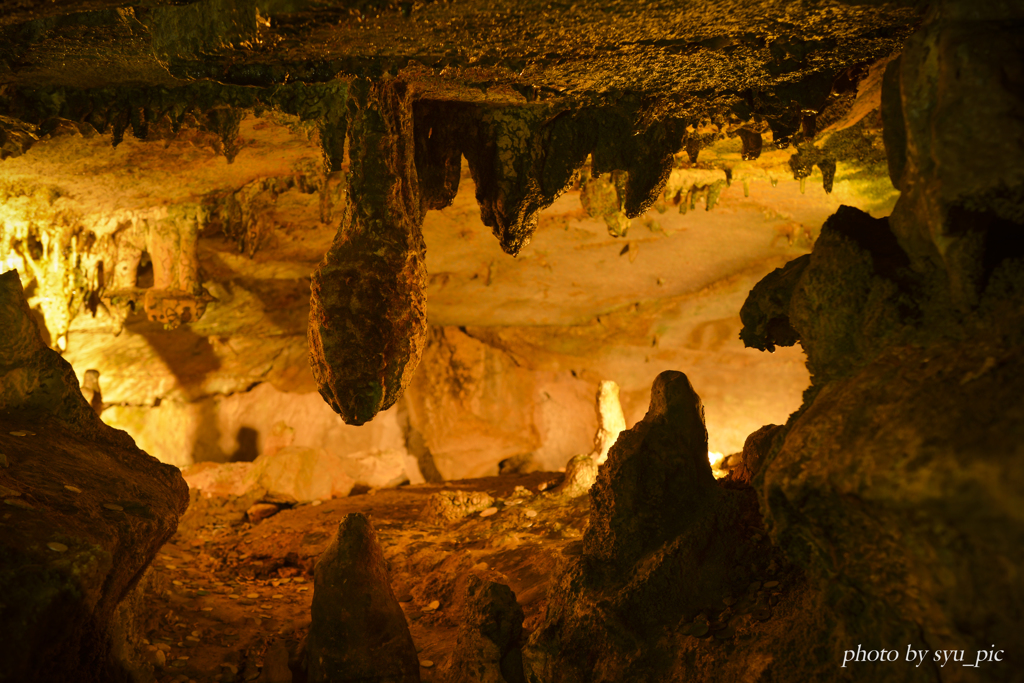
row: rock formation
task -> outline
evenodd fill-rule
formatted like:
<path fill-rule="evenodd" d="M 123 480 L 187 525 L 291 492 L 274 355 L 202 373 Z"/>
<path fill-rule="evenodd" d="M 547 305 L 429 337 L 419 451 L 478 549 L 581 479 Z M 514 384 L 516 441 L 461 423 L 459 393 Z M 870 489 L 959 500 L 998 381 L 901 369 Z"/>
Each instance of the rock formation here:
<path fill-rule="evenodd" d="M 120 600 L 133 588 L 161 545 L 171 537 L 188 502 L 187 488 L 176 468 L 164 465 L 137 449 L 127 435 L 104 425 L 83 396 L 71 366 L 45 345 L 28 308 L 16 270 L 0 275 L 0 446 L 6 466 L 0 468 L 0 488 L 4 502 L 0 532 L 0 622 L 5 625 L 0 651 L 0 681 L 126 681 L 133 666 L 118 660 L 119 646 L 110 639 Z"/>
<path fill-rule="evenodd" d="M 371 523 L 365 515 L 355 513 L 346 516 L 339 526 L 336 538 L 316 563 L 311 626 L 307 644 L 308 680 L 312 683 L 371 681 L 382 683 L 419 683 L 419 661 L 405 618 L 392 590 L 386 566 Z"/>
<path fill-rule="evenodd" d="M 472 514 L 480 512 L 492 506 L 494 501 L 491 496 L 483 492 L 476 492 L 455 490 L 440 491 L 432 495 L 422 514 L 425 520 L 438 524 L 451 523 Z"/>
<path fill-rule="evenodd" d="M 755 595 L 736 610 L 731 609 L 774 555 L 758 532 L 760 524 L 752 489 L 726 489 L 713 478 L 708 457 L 702 404 L 683 372 L 667 371 L 657 377 L 651 391 L 651 407 L 643 420 L 621 434 L 591 491 L 590 523 L 584 535 L 580 554 L 567 561 L 551 594 L 545 624 L 532 634 L 524 658 L 528 681 L 574 681 L 669 680 L 681 676 L 699 677 L 698 670 L 673 658 L 672 648 L 691 649 L 686 637 L 708 635 L 710 619 L 717 630 L 734 629 L 742 616 L 738 609 L 759 610 Z M 703 633 L 691 633 L 691 623 L 704 623 Z"/>
<path fill-rule="evenodd" d="M 1024 13 L 1015 2 L 722 0 L 696 10 L 671 3 L 358 2 L 60 0 L 0 3 L 0 270 L 21 270 L 0 280 L 0 681 L 146 679 L 150 664 L 130 659 L 146 627 L 150 662 L 189 679 L 285 680 L 295 678 L 411 681 L 423 677 L 523 683 L 881 681 L 1024 681 L 1021 444 L 1024 440 L 1024 143 Z M 182 479 L 97 421 L 98 411 L 168 462 L 191 466 L 190 483 L 237 496 L 223 501 L 197 494 L 180 536 L 166 544 L 186 504 Z M 319 555 L 307 646 L 305 576 Z M 730 454 L 725 479 L 708 465 L 708 448 Z M 418 466 L 433 484 L 376 491 L 414 477 Z M 621 411 L 616 408 L 606 376 L 621 382 Z M 950 665 L 918 654 L 964 653 Z M 445 488 L 442 479 L 490 477 Z"/>
<path fill-rule="evenodd" d="M 692 393 L 674 388 L 670 375 L 658 377 L 648 417 L 619 438 L 593 492 L 593 513 L 580 560 L 567 563 L 544 624 L 527 649 L 528 680 L 837 680 L 1014 680 L 1020 636 L 1012 624 L 1021 610 L 1018 566 L 1021 530 L 1011 511 L 1022 505 L 1013 466 L 1020 449 L 1021 279 L 1019 161 L 988 135 L 1021 128 L 1007 113 L 1020 107 L 1019 92 L 991 75 L 996 68 L 1019 67 L 1020 53 L 991 19 L 1020 19 L 1004 6 L 980 13 L 950 2 L 937 11 L 887 70 L 882 102 L 890 169 L 902 196 L 888 221 L 845 206 L 826 222 L 811 254 L 771 274 L 755 287 L 742 311 L 745 343 L 765 350 L 801 342 L 814 380 L 802 407 L 784 426 L 769 426 L 751 436 L 743 452 L 743 471 L 720 484 L 670 468 L 659 443 L 689 444 L 702 434 Z M 929 660 L 918 667 L 878 663 L 878 650 L 899 644 L 929 652 L 952 649 L 975 657 L 951 669 Z M 759 528 L 762 514 L 775 556 L 770 563 L 785 579 L 765 581 L 755 559 L 762 536 L 739 531 Z M 953 112 L 970 100 L 992 115 L 990 127 L 965 127 Z M 687 577 L 680 568 L 715 567 L 734 580 L 751 579 L 747 592 L 727 585 L 729 578 Z M 727 547 L 747 560 L 725 559 L 711 526 L 726 519 Z M 764 606 L 757 597 L 769 584 L 788 588 Z M 702 554 L 701 559 L 666 572 L 678 553 Z M 1003 647 L 1003 667 L 974 665 Z M 638 477 L 635 462 L 652 462 L 653 482 Z M 718 608 L 698 604 L 718 591 L 728 592 Z M 728 501 L 747 511 L 746 523 L 730 517 Z M 699 642 L 706 638 L 729 650 L 720 657 Z M 657 486 L 679 487 L 683 495 L 670 499 Z M 873 658 L 857 660 L 857 649 L 876 652 Z M 585 676 L 583 662 L 596 663 L 593 675 Z M 755 491 L 760 511 L 749 506 Z M 733 488 L 748 480 L 755 488 Z"/>
<path fill-rule="evenodd" d="M 752 434 L 748 437 L 740 454 L 740 461 L 733 478 L 748 484 L 761 472 L 762 467 L 772 454 L 776 437 L 785 434 L 785 427 L 778 425 L 766 425 Z"/>
<path fill-rule="evenodd" d="M 309 333 L 310 361 L 321 395 L 350 424 L 362 424 L 394 403 L 408 384 L 422 352 L 426 333 L 424 244 L 420 230 L 423 214 L 417 186 L 411 126 L 411 104 L 402 84 L 360 84 L 354 87 L 350 107 L 353 115 L 349 125 L 351 169 L 348 210 L 333 245 L 313 277 Z"/>
<path fill-rule="evenodd" d="M 1018 656 L 1020 637 L 1012 623 L 1021 609 L 1019 580 L 1001 568 L 1018 565 L 1022 529 L 1009 511 L 1022 504 L 1020 488 L 1010 484 L 1021 437 L 1019 367 L 1022 320 L 1019 304 L 1022 232 L 1019 159 L 991 133 L 1022 130 L 1009 113 L 1022 105 L 1019 92 L 991 74 L 1021 60 L 1020 48 L 1009 48 L 1008 35 L 990 17 L 950 3 L 910 40 L 904 53 L 887 68 L 882 102 L 890 172 L 902 194 L 890 220 L 874 220 L 844 206 L 828 223 L 808 260 L 787 279 L 764 280 L 776 307 L 745 327 L 755 345 L 766 318 L 785 316 L 807 354 L 814 380 L 802 407 L 765 455 L 758 493 L 775 541 L 822 588 L 822 602 L 837 618 L 822 640 L 836 653 L 855 641 L 872 650 L 896 642 L 920 643 L 922 648 L 976 651 L 1001 643 L 1009 663 Z M 965 127 L 955 113 L 968 102 L 988 113 L 985 127 Z M 863 665 L 860 673 L 881 680 L 899 677 L 883 665 Z M 971 680 L 1003 680 L 1008 670 L 978 668 Z M 963 669 L 941 675 L 965 681 Z M 755 289 L 751 299 L 769 300 Z"/>
<path fill-rule="evenodd" d="M 584 495 L 588 492 L 597 480 L 598 470 L 598 465 L 593 455 L 579 454 L 570 459 L 565 468 L 565 479 L 552 491 L 555 495 L 573 498 Z"/>
<path fill-rule="evenodd" d="M 704 423 L 703 406 L 684 373 L 670 371 L 659 374 L 652 387 L 650 408 L 642 421 L 619 436 L 592 492 L 591 524 L 584 541 L 588 556 L 620 565 L 628 565 L 680 533 L 714 505 L 717 490 L 707 457 L 707 433 Z"/>
<path fill-rule="evenodd" d="M 597 408 L 599 419 L 599 428 L 595 438 L 594 459 L 599 466 L 607 460 L 608 453 L 620 435 L 626 428 L 626 423 L 619 397 L 619 387 L 614 381 L 605 380 L 600 383 L 597 399 Z"/>

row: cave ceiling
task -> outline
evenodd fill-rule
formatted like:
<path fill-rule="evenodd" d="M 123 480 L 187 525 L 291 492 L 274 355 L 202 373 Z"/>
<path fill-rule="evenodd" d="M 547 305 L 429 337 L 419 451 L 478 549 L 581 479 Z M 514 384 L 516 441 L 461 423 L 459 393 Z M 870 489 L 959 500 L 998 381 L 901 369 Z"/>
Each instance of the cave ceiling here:
<path fill-rule="evenodd" d="M 5 37 L 2 82 L 35 88 L 57 86 L 94 88 L 147 85 L 174 87 L 201 80 L 233 85 L 264 87 L 293 83 L 327 83 L 340 75 L 376 77 L 409 71 L 455 98 L 495 97 L 519 100 L 571 98 L 598 101 L 629 95 L 657 99 L 676 112 L 700 115 L 739 102 L 748 90 L 782 98 L 812 81 L 826 81 L 825 96 L 837 74 L 852 66 L 870 63 L 893 52 L 918 22 L 918 12 L 911 8 L 853 6 L 835 2 L 810 2 L 722 0 L 714 2 L 410 2 L 266 0 L 206 0 L 197 3 L 151 2 L 133 6 L 99 0 L 87 3 L 5 2 L 0 11 Z"/>
<path fill-rule="evenodd" d="M 922 19 L 920 9 L 899 4 L 855 5 L 838 2 L 308 2 L 289 0 L 121 3 L 90 1 L 0 4 L 0 186 L 3 268 L 17 268 L 55 346 L 76 363 L 95 367 L 110 357 L 124 362 L 111 392 L 125 401 L 228 394 L 267 380 L 289 391 L 316 386 L 345 421 L 360 424 L 398 400 L 424 350 L 428 311 L 430 325 L 536 328 L 595 325 L 607 330 L 579 344 L 595 346 L 614 334 L 645 347 L 644 363 L 673 339 L 687 348 L 721 320 L 734 318 L 745 291 L 766 272 L 809 250 L 823 221 L 843 202 L 884 216 L 898 196 L 888 179 L 878 109 L 883 68 Z M 288 367 L 302 361 L 311 280 L 313 293 L 309 330 L 315 382 Z M 171 368 L 143 387 L 129 368 L 159 358 Z M 211 359 L 192 369 L 178 356 L 200 346 Z M 148 351 L 161 327 L 171 331 L 184 324 L 188 330 Z M 147 343 L 109 337 L 126 326 Z M 644 319 L 607 325 L 626 309 Z M 365 292 L 338 289 L 358 275 Z M 685 327 L 664 323 L 689 310 Z M 69 349 L 67 334 L 83 331 Z"/>

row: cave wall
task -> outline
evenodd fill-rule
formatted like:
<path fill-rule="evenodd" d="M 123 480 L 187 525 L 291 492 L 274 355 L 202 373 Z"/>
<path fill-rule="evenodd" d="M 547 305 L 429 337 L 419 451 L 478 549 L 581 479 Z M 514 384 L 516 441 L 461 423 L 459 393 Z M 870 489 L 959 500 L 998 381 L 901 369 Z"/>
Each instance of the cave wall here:
<path fill-rule="evenodd" d="M 44 300 L 61 302 L 69 317 L 66 355 L 81 377 L 87 369 L 99 369 L 107 422 L 131 433 L 151 454 L 180 466 L 203 461 L 247 460 L 286 444 L 319 447 L 344 455 L 384 457 L 393 469 L 407 456 L 431 458 L 439 475 L 453 478 L 497 472 L 500 465 L 558 470 L 574 454 L 591 450 L 596 423 L 595 398 L 600 380 L 619 382 L 628 425 L 643 417 L 649 378 L 668 367 L 688 367 L 707 404 L 713 451 L 739 452 L 746 434 L 765 422 L 782 422 L 797 406 L 807 378 L 799 352 L 788 349 L 766 358 L 740 346 L 738 309 L 747 291 L 764 273 L 809 249 L 824 218 L 843 200 L 884 215 L 894 198 L 851 160 L 827 194 L 817 167 L 807 183 L 794 178 L 788 150 L 766 150 L 758 160 L 743 161 L 740 137 L 721 134 L 695 167 L 681 151 L 657 202 L 637 219 L 624 218 L 616 201 L 601 207 L 586 199 L 582 183 L 539 214 L 534 244 L 510 260 L 479 217 L 471 171 L 464 162 L 452 206 L 425 215 L 430 336 L 424 369 L 414 376 L 406 401 L 363 428 L 346 425 L 316 399 L 316 385 L 308 368 L 305 333 L 311 272 L 330 244 L 347 200 L 338 178 L 315 171 L 320 155 L 315 130 L 283 115 L 248 116 L 239 121 L 238 153 L 228 165 L 218 136 L 197 132 L 187 145 L 202 170 L 183 186 L 169 157 L 186 149 L 173 140 L 162 149 L 128 138 L 112 151 L 102 138 L 68 126 L 6 164 L 20 197 L 6 208 L 20 223 L 5 223 L 9 265 L 25 265 L 33 256 L 22 233 L 52 225 L 82 242 L 76 262 L 48 262 L 58 276 L 46 281 L 26 271 L 27 283 L 45 322 Z M 103 246 L 125 235 L 127 222 L 113 206 L 131 207 L 140 216 L 155 202 L 188 202 L 202 208 L 195 256 L 208 302 L 201 318 L 171 329 L 102 295 L 98 279 L 113 269 L 122 283 L 153 285 L 152 270 Z M 98 188 L 86 189 L 79 177 L 49 160 L 70 159 L 99 178 Z M 122 162 L 132 163 L 134 183 L 120 182 Z M 179 194 L 163 197 L 157 189 L 170 182 Z M 44 183 L 35 173 L 41 163 L 53 173 Z"/>
<path fill-rule="evenodd" d="M 78 370 L 99 369 L 107 423 L 129 431 L 150 453 L 180 466 L 202 461 L 246 460 L 289 441 L 346 455 L 389 454 L 394 462 L 409 451 L 429 452 L 440 474 L 451 479 L 497 472 L 504 459 L 529 468 L 558 469 L 574 454 L 591 450 L 597 422 L 596 391 L 603 378 L 619 382 L 628 424 L 642 417 L 650 375 L 669 366 L 687 365 L 705 390 L 715 434 L 711 450 L 736 453 L 747 433 L 763 422 L 782 421 L 796 406 L 807 379 L 799 353 L 787 349 L 769 359 L 742 348 L 736 339 L 740 323 L 735 311 L 751 284 L 770 268 L 809 247 L 814 225 L 835 201 L 814 185 L 803 195 L 793 180 L 771 181 L 762 170 L 745 194 L 743 181 L 724 189 L 711 212 L 700 202 L 685 214 L 672 205 L 650 211 L 625 239 L 612 237 L 602 219 L 586 215 L 574 190 L 541 216 L 537 250 L 510 261 L 478 218 L 469 177 L 451 208 L 428 214 L 424 227 L 432 276 L 427 289 L 433 325 L 423 367 L 414 378 L 405 401 L 362 428 L 346 425 L 318 399 L 306 358 L 304 330 L 311 265 L 330 238 L 331 225 L 320 221 L 321 198 L 290 178 L 278 191 L 254 191 L 247 209 L 263 208 L 267 225 L 251 258 L 216 220 L 199 242 L 198 256 L 212 300 L 202 319 L 173 330 L 132 317 L 118 334 L 101 306 L 95 317 L 87 310 L 74 322 L 66 355 Z M 714 240 L 725 230 L 734 230 L 742 245 L 721 264 L 709 267 L 702 263 L 722 255 Z M 681 174 L 676 186 L 693 187 L 691 177 Z M 563 268 L 577 274 L 567 282 L 556 276 Z M 709 280 L 717 282 L 703 292 L 691 293 Z"/>
<path fill-rule="evenodd" d="M 605 8 L 540 16 L 502 6 L 510 21 L 493 23 L 469 4 L 350 8 L 323 26 L 319 10 L 299 5 L 207 2 L 192 6 L 109 12 L 101 1 L 77 16 L 4 14 L 4 36 L 36 66 L 37 79 L 12 70 L 4 97 L 4 267 L 18 267 L 53 340 L 79 370 L 99 369 L 109 418 L 170 462 L 244 458 L 280 442 L 274 430 L 348 452 L 390 452 L 399 428 L 409 449 L 443 463 L 448 477 L 494 471 L 507 458 L 533 457 L 532 467 L 553 468 L 588 445 L 598 382 L 619 381 L 629 423 L 640 419 L 650 378 L 667 367 L 688 366 L 708 405 L 714 451 L 737 451 L 749 430 L 792 412 L 806 377 L 795 351 L 765 362 L 735 343 L 741 294 L 762 275 L 810 247 L 824 218 L 841 202 L 887 214 L 895 193 L 884 176 L 877 111 L 880 74 L 916 18 L 914 9 L 803 8 L 781 34 L 770 18 L 785 3 L 729 4 L 694 31 L 685 16 L 653 7 L 622 20 Z M 469 337 L 470 388 L 432 383 L 413 374 L 428 324 L 434 339 Z M 312 406 L 296 418 L 266 417 L 249 393 L 300 406 L 319 388 L 351 422 L 362 422 L 411 384 L 414 390 L 379 427 L 353 432 Z M 317 363 L 317 382 L 308 370 L 304 331 L 311 283 L 317 292 L 313 315 L 314 349 L 347 333 L 355 355 Z M 376 305 L 372 287 L 344 305 L 327 300 L 352 293 L 336 281 L 369 270 L 395 289 L 388 304 L 367 318 L 350 305 Z M 535 52 L 503 27 L 525 21 L 565 49 L 563 56 Z M 576 37 L 609 35 L 617 57 L 596 59 Z M 500 366 L 510 390 L 491 404 L 478 399 Z M 825 19 L 849 28 L 823 41 L 811 38 Z M 373 398 L 358 410 L 343 407 L 345 393 Z M 689 37 L 636 43 L 634 36 L 681 33 Z M 394 347 L 364 343 L 386 327 Z M 498 449 L 488 456 L 466 445 L 476 439 Z M 164 259 L 167 244 L 177 245 L 180 264 Z M 335 332 L 319 335 L 320 318 L 331 319 Z M 109 46 L 108 53 L 75 51 L 90 44 Z M 732 35 L 739 16 L 753 33 Z M 422 374 L 452 377 L 449 369 L 432 367 Z M 503 420 L 508 405 L 530 406 Z"/>
<path fill-rule="evenodd" d="M 739 322 L 734 312 L 745 290 L 764 272 L 811 245 L 817 224 L 842 196 L 873 201 L 841 177 L 831 196 L 813 183 L 800 194 L 782 151 L 749 165 L 740 160 L 739 139 L 722 137 L 719 147 L 706 150 L 709 165 L 730 166 L 735 181 L 726 186 L 722 170 L 673 170 L 660 201 L 623 234 L 612 236 L 601 208 L 584 208 L 580 190 L 572 190 L 539 216 L 537 246 L 510 260 L 479 218 L 473 181 L 465 163 L 460 170 L 462 188 L 449 208 L 428 213 L 423 228 L 427 240 L 432 338 L 445 337 L 473 349 L 465 358 L 473 400 L 425 377 L 451 373 L 450 359 L 433 351 L 408 400 L 365 428 L 346 426 L 316 400 L 316 385 L 308 368 L 305 335 L 311 272 L 329 245 L 347 200 L 337 178 L 319 173 L 318 131 L 282 114 L 242 117 L 233 162 L 228 165 L 220 136 L 196 130 L 158 146 L 127 137 L 116 149 L 89 129 L 67 124 L 21 156 L 5 161 L 9 198 L 3 230 L 6 267 L 20 267 L 34 308 L 81 377 L 87 369 L 99 370 L 105 421 L 131 433 L 148 451 L 175 465 L 249 458 L 287 443 L 326 448 L 340 454 L 381 454 L 398 464 L 411 437 L 420 456 L 429 452 L 449 478 L 495 471 L 509 457 L 522 466 L 555 469 L 593 444 L 597 384 L 605 378 L 619 382 L 629 423 L 641 417 L 650 373 L 675 364 L 702 365 L 719 452 L 738 451 L 745 433 L 763 421 L 779 421 L 793 409 L 805 378 L 797 355 L 775 357 L 759 375 L 748 371 L 761 360 L 735 343 Z M 146 316 L 142 303 L 157 279 L 146 242 L 134 241 L 138 225 L 181 204 L 193 207 L 195 270 L 209 299 L 200 318 L 172 326 Z M 182 183 L 175 160 L 185 153 L 193 173 Z M 724 252 L 716 240 L 725 231 L 735 236 L 737 246 Z M 785 386 L 789 403 L 762 392 Z M 488 391 L 497 372 L 508 391 Z M 720 184 L 710 208 L 706 190 Z M 87 188 L 79 170 L 97 180 Z"/>

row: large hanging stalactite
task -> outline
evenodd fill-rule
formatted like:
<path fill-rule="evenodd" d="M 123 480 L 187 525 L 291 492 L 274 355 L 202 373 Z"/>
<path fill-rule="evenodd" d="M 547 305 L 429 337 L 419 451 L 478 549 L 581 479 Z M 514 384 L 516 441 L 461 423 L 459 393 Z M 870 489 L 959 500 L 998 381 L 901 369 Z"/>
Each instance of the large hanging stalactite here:
<path fill-rule="evenodd" d="M 425 284 L 425 246 L 421 232 L 423 215 L 414 159 L 411 97 L 404 85 L 388 81 L 372 83 L 360 81 L 353 84 L 349 109 L 349 202 L 333 244 L 313 276 L 308 336 L 312 371 L 324 400 L 350 424 L 363 424 L 398 401 L 419 361 L 426 337 Z"/>
<path fill-rule="evenodd" d="M 425 248 L 420 230 L 425 209 L 447 206 L 457 190 L 459 151 L 467 157 L 476 185 L 483 221 L 492 228 L 507 253 L 515 255 L 529 242 L 540 211 L 562 193 L 593 148 L 611 166 L 621 165 L 642 181 L 626 184 L 627 211 L 640 213 L 660 192 L 668 173 L 665 161 L 680 144 L 682 127 L 661 123 L 647 127 L 640 136 L 632 136 L 635 111 L 583 110 L 564 117 L 547 105 L 505 106 L 431 102 L 423 98 L 413 106 L 414 95 L 401 82 L 359 81 L 352 85 L 348 126 L 349 153 L 348 206 L 334 243 L 313 277 L 309 333 L 311 365 L 322 396 L 350 424 L 362 424 L 398 401 L 419 360 L 425 340 Z M 644 172 L 652 157 L 657 171 Z"/>

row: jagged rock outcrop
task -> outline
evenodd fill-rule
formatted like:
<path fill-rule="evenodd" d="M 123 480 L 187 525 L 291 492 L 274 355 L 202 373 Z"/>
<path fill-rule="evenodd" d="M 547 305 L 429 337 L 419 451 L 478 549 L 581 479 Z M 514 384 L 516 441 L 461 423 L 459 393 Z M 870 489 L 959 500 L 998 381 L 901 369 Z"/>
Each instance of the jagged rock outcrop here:
<path fill-rule="evenodd" d="M 105 426 L 83 397 L 72 367 L 44 344 L 25 300 L 17 270 L 0 275 L 0 447 L 6 466 L 0 469 L 0 489 L 4 504 L 0 516 L 0 620 L 5 626 L 0 646 L 0 680 L 15 682 L 70 680 L 99 683 L 128 681 L 133 664 L 117 661 L 120 648 L 110 635 L 120 601 L 128 594 L 160 547 L 171 537 L 188 503 L 188 490 L 179 472 L 140 451 L 125 433 Z"/>
<path fill-rule="evenodd" d="M 447 669 L 442 674 L 441 679 L 447 683 L 525 683 L 521 648 L 524 614 L 516 599 L 515 593 L 506 585 L 483 579 L 471 573 L 467 578 L 455 610 L 458 614 L 459 629 Z"/>
<path fill-rule="evenodd" d="M 622 433 L 613 447 L 592 491 L 591 522 L 584 539 L 587 556 L 621 567 L 630 565 L 649 552 L 675 537 L 714 505 L 718 492 L 707 457 L 707 433 L 704 423 L 703 405 L 684 374 L 676 371 L 668 371 L 659 375 L 652 386 L 650 407 L 645 418 L 631 429 Z"/>
<path fill-rule="evenodd" d="M 0 120 L 0 160 L 21 155 L 28 151 L 38 140 L 34 127 L 21 121 L 4 116 Z"/>
<path fill-rule="evenodd" d="M 807 365 L 816 384 L 846 374 L 869 359 L 887 344 L 892 343 L 918 315 L 917 307 L 910 293 L 917 282 L 908 268 L 909 260 L 890 232 L 887 219 L 875 219 L 856 209 L 841 207 L 825 224 L 804 271 L 794 289 L 789 314 L 789 322 L 798 332 L 808 358 Z"/>
<path fill-rule="evenodd" d="M 744 341 L 757 346 L 772 315 L 784 315 L 806 352 L 814 383 L 803 406 L 773 438 L 754 482 L 774 543 L 805 570 L 823 608 L 835 617 L 820 634 L 821 646 L 838 658 L 855 642 L 867 651 L 907 643 L 921 650 L 959 651 L 965 662 L 956 666 L 861 663 L 851 675 L 878 681 L 955 680 L 1022 681 L 1020 653 L 1024 644 L 1016 624 L 1024 608 L 1024 587 L 1018 574 L 1024 529 L 1016 512 L 1024 503 L 1021 469 L 1024 322 L 1020 304 L 1024 290 L 1024 214 L 1019 157 L 1020 120 L 1021 92 L 1002 73 L 1018 73 L 1023 60 L 1020 40 L 994 18 L 1016 27 L 1022 16 L 1008 6 L 944 3 L 886 71 L 882 104 L 890 172 L 902 194 L 889 221 L 877 220 L 843 206 L 829 221 L 806 264 L 789 268 L 790 277 L 766 278 L 747 302 L 762 313 L 745 319 Z M 979 651 L 1003 650 L 1001 662 L 979 662 Z"/>
<path fill-rule="evenodd" d="M 889 229 L 887 219 L 876 219 L 852 207 L 843 206 L 825 222 L 812 254 L 798 258 L 764 278 L 752 291 L 740 312 L 744 327 L 740 335 L 747 346 L 772 351 L 776 345 L 789 346 L 800 340 L 808 357 L 808 367 L 817 384 L 847 373 L 873 356 L 920 315 L 913 293 L 918 284 L 908 258 Z"/>
<path fill-rule="evenodd" d="M 321 395 L 348 424 L 363 424 L 395 403 L 410 380 L 420 358 L 426 338 L 425 281 L 425 247 L 420 229 L 423 215 L 416 178 L 410 99 L 404 85 L 387 82 L 352 86 L 349 129 L 350 150 L 349 203 L 334 243 L 312 278 L 309 332 L 310 363 Z"/>
<path fill-rule="evenodd" d="M 810 254 L 795 259 L 784 266 L 775 270 L 755 285 L 741 309 L 740 316 L 743 326 L 740 337 L 746 346 L 772 352 L 779 346 L 793 346 L 800 338 L 789 322 L 790 306 L 794 291 L 810 260 Z"/>
<path fill-rule="evenodd" d="M 524 656 L 527 679 L 530 683 L 639 680 L 743 680 L 712 669 L 692 654 L 711 628 L 732 635 L 741 623 L 755 632 L 761 628 L 743 619 L 753 611 L 766 609 L 753 593 L 741 605 L 735 597 L 750 593 L 751 582 L 776 563 L 775 555 L 758 531 L 761 525 L 752 489 L 727 489 L 713 478 L 707 454 L 707 437 L 701 402 L 683 372 L 667 371 L 657 377 L 652 388 L 650 409 L 643 420 L 619 436 L 591 491 L 591 519 L 579 549 L 569 556 L 551 593 L 546 621 L 531 637 Z M 764 653 L 758 651 L 745 659 L 749 663 Z M 694 620 L 704 625 L 702 631 L 695 630 Z"/>
<path fill-rule="evenodd" d="M 319 558 L 315 568 L 315 583 L 312 607 L 312 622 L 307 642 L 308 676 L 310 683 L 351 683 L 369 681 L 376 683 L 420 683 L 419 662 L 404 614 L 392 590 L 384 558 L 369 518 L 359 513 L 346 515 L 340 524 L 335 539 Z"/>

